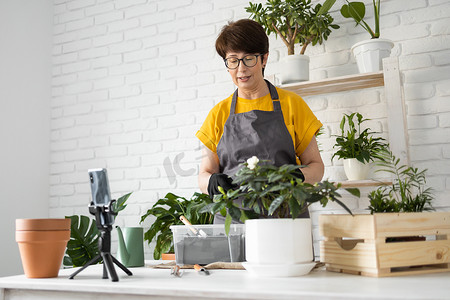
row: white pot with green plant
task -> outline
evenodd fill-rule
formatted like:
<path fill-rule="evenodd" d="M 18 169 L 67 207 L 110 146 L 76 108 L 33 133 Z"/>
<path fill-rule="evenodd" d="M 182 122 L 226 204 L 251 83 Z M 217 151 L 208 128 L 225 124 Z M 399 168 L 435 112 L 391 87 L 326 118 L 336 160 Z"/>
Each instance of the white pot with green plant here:
<path fill-rule="evenodd" d="M 300 165 L 284 165 L 278 168 L 266 161 L 259 162 L 256 157 L 251 157 L 236 174 L 233 182 L 240 186 L 236 189 L 225 192 L 221 189 L 222 194 L 214 196 L 214 202 L 204 207 L 202 211 L 214 213 L 220 212 L 225 218 L 225 231 L 229 230 L 232 220 L 246 223 L 246 234 L 245 245 L 247 262 L 243 265 L 249 272 L 258 276 L 280 277 L 305 275 L 316 265 L 313 261 L 311 222 L 310 218 L 298 218 L 301 214 L 307 210 L 309 205 L 318 202 L 323 206 L 327 205 L 328 201 L 334 201 L 343 207 L 347 212 L 352 213 L 339 199 L 340 195 L 336 190 L 341 186 L 325 181 L 314 184 L 303 183 L 297 175 Z M 346 189 L 354 195 L 359 196 L 359 189 Z"/>
<path fill-rule="evenodd" d="M 358 68 L 360 73 L 376 72 L 382 70 L 382 59 L 390 56 L 391 50 L 394 45 L 392 41 L 380 38 L 380 0 L 373 0 L 374 20 L 375 29 L 374 30 L 364 21 L 366 9 L 364 2 L 350 2 L 346 0 L 346 2 L 340 10 L 343 17 L 348 18 L 352 18 L 356 22 L 356 26 L 359 25 L 365 29 L 371 36 L 371 39 L 359 42 L 352 46 L 351 50 L 356 60 Z"/>
<path fill-rule="evenodd" d="M 305 51 L 308 45 L 322 44 L 327 39 L 331 32 L 331 29 L 339 29 L 338 25 L 332 24 L 333 19 L 328 12 L 335 2 L 335 0 L 326 0 L 323 5 L 317 4 L 313 7 L 310 0 L 267 0 L 265 7 L 261 3 L 255 4 L 250 2 L 248 7 L 246 7 L 246 11 L 251 13 L 250 18 L 262 25 L 268 35 L 273 34 L 279 36 L 288 49 L 288 54 L 282 63 L 281 81 L 283 84 L 301 81 L 309 80 L 309 57 L 305 55 Z M 301 45 L 300 55 L 294 55 L 294 46 L 299 43 Z"/>
<path fill-rule="evenodd" d="M 369 128 L 362 129 L 360 125 L 370 119 L 364 119 L 360 113 L 353 113 L 351 114 L 344 114 L 340 124 L 341 134 L 336 136 L 336 144 L 332 147 L 337 149 L 332 158 L 336 157 L 343 160 L 344 170 L 348 180 L 363 180 L 367 179 L 371 167 L 369 163 L 379 158 L 379 153 L 388 147 L 384 138 L 375 136 L 376 133 Z"/>

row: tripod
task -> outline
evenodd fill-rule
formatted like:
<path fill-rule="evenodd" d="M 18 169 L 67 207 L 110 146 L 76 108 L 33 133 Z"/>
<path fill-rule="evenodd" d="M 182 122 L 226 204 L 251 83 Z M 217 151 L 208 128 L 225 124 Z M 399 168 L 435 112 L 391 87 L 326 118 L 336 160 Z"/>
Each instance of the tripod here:
<path fill-rule="evenodd" d="M 111 205 L 116 200 L 112 200 L 108 206 L 96 206 L 91 202 L 89 208 L 89 212 L 94 215 L 95 214 L 97 227 L 100 232 L 100 236 L 98 239 L 98 246 L 100 254 L 97 255 L 88 262 L 81 268 L 69 276 L 69 279 L 73 279 L 76 275 L 91 265 L 97 264 L 103 257 L 103 274 L 102 279 L 108 279 L 108 271 L 113 282 L 119 281 L 118 276 L 114 267 L 114 263 L 121 268 L 124 272 L 130 276 L 134 275 L 111 254 L 111 235 L 112 225 L 103 223 L 114 223 L 108 220 L 113 220 L 113 215 L 117 214 L 111 209 Z M 105 222 L 106 219 L 110 222 Z"/>

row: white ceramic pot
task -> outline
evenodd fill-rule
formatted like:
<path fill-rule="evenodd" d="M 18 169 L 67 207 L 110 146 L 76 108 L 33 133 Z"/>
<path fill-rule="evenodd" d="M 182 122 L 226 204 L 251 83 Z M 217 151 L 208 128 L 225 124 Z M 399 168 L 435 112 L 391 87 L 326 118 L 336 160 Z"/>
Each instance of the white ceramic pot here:
<path fill-rule="evenodd" d="M 390 56 L 391 50 L 394 45 L 392 41 L 385 39 L 379 39 L 374 39 L 362 41 L 355 44 L 351 49 L 354 56 L 356 60 L 358 68 L 360 73 L 376 72 L 383 69 L 382 64 L 382 59 Z"/>
<path fill-rule="evenodd" d="M 284 57 L 281 64 L 282 65 L 281 78 L 281 83 L 284 84 L 293 83 L 301 81 L 305 81 L 309 80 L 309 64 L 310 58 L 306 55 L 289 55 Z"/>
<path fill-rule="evenodd" d="M 352 159 L 345 159 L 343 160 L 344 168 L 345 173 L 349 181 L 350 180 L 363 180 L 367 179 L 370 170 L 371 164 L 369 163 L 364 164 L 359 161 L 355 158 L 350 158 Z"/>
<path fill-rule="evenodd" d="M 311 263 L 313 259 L 311 220 L 303 218 L 301 219 L 287 219 L 254 219 L 245 221 L 246 229 L 245 247 L 246 253 L 246 259 L 248 263 L 257 265 L 292 264 L 300 264 Z"/>

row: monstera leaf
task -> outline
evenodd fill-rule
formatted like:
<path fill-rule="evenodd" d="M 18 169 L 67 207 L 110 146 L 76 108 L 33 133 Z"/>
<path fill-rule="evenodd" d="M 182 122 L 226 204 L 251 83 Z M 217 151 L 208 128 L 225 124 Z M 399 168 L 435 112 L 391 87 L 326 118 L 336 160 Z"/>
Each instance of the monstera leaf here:
<path fill-rule="evenodd" d="M 98 246 L 98 239 L 100 235 L 95 219 L 92 219 L 86 216 L 80 215 L 74 215 L 65 217 L 71 219 L 71 237 L 68 243 L 63 263 L 66 266 L 76 267 L 83 266 L 99 253 Z M 128 193 L 119 198 L 114 202 L 112 204 L 112 210 L 116 213 L 118 213 L 126 208 L 126 202 L 132 193 Z M 98 262 L 101 263 L 102 259 Z"/>
<path fill-rule="evenodd" d="M 90 260 L 94 257 L 99 254 L 98 247 L 99 232 L 95 220 L 83 215 L 79 216 L 74 214 L 73 216 L 65 216 L 71 219 L 71 237 L 67 245 L 66 254 L 63 261 L 64 266 L 70 266 L 77 267 L 85 265 Z"/>

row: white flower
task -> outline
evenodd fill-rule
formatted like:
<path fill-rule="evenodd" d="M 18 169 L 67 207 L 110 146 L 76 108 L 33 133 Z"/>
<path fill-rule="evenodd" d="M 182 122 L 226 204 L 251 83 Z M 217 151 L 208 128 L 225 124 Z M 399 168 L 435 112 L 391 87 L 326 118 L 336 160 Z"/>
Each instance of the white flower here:
<path fill-rule="evenodd" d="M 255 168 L 259 161 L 259 159 L 255 156 L 252 157 L 247 160 L 248 168 L 252 170 Z"/>

